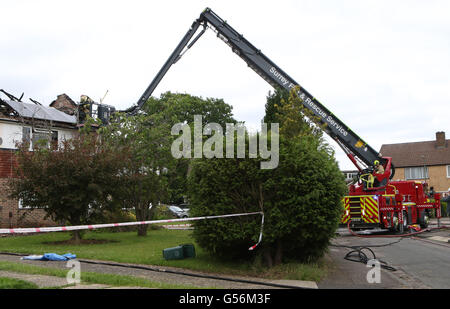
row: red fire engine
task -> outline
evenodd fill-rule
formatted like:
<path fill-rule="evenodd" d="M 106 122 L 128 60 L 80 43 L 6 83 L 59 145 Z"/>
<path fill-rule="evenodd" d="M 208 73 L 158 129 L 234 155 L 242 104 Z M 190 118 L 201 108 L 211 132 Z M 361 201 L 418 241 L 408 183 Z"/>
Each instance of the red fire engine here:
<path fill-rule="evenodd" d="M 411 225 L 420 225 L 421 228 L 426 228 L 429 223 L 430 214 L 432 209 L 436 209 L 436 217 L 441 218 L 440 196 L 439 194 L 429 197 L 425 191 L 425 184 L 418 181 L 394 181 L 390 180 L 393 174 L 391 158 L 386 158 L 385 173 L 379 174 L 371 169 L 362 169 L 356 164 L 359 169 L 357 182 L 349 186 L 349 195 L 344 197 L 343 201 L 345 214 L 342 217 L 341 223 L 346 224 L 353 228 L 364 228 L 379 227 L 391 230 L 397 232 L 403 232 Z"/>

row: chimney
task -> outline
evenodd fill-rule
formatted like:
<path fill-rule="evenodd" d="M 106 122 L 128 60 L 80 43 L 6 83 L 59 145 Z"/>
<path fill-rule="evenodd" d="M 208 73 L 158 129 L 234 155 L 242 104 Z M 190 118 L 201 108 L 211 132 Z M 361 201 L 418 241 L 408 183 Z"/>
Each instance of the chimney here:
<path fill-rule="evenodd" d="M 445 132 L 441 131 L 440 132 L 436 132 L 436 148 L 442 148 L 446 147 L 446 145 Z"/>
<path fill-rule="evenodd" d="M 76 105 L 70 97 L 64 93 L 64 94 L 57 95 L 57 99 L 53 101 L 50 105 L 50 107 L 53 107 L 60 111 L 70 115 L 74 115 L 76 109 Z"/>

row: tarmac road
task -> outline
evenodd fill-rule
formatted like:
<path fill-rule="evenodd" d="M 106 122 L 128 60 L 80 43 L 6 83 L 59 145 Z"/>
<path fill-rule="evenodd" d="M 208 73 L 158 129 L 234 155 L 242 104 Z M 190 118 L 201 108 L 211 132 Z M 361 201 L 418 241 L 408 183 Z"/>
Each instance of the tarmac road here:
<path fill-rule="evenodd" d="M 332 241 L 336 246 L 330 248 L 330 258 L 335 262 L 335 268 L 327 279 L 318 284 L 319 288 L 407 288 L 430 289 L 450 289 L 450 237 L 450 229 L 433 232 L 425 232 L 416 236 L 401 238 L 397 237 L 391 238 L 362 238 L 353 236 L 345 230 L 341 230 L 340 236 Z M 343 259 L 351 249 L 338 246 L 368 246 L 374 251 L 376 258 L 385 262 L 397 271 L 381 270 L 381 283 L 367 283 L 367 274 L 370 268 L 363 264 Z M 370 260 L 372 257 L 368 251 L 364 251 Z M 386 246 L 379 246 L 391 243 L 394 243 Z"/>

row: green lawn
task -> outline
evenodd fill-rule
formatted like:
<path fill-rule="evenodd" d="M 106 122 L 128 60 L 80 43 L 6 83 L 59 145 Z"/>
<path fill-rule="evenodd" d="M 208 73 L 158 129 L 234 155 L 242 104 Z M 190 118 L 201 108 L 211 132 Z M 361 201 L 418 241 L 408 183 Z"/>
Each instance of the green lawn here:
<path fill-rule="evenodd" d="M 0 277 L 0 289 L 34 289 L 38 288 L 38 286 L 32 283 L 17 279 L 4 277 Z"/>
<path fill-rule="evenodd" d="M 279 279 L 286 279 L 319 281 L 326 272 L 326 267 L 323 263 L 311 264 L 290 263 L 267 269 L 259 263 L 253 263 L 242 261 L 231 262 L 225 263 L 203 251 L 194 241 L 189 230 L 149 230 L 147 237 L 138 237 L 135 232 L 129 232 L 113 233 L 93 231 L 87 232 L 82 238 L 87 239 L 108 240 L 112 242 L 97 244 L 69 245 L 55 244 L 45 244 L 70 239 L 70 234 L 63 232 L 50 233 L 28 236 L 19 236 L 0 238 L 0 252 L 6 252 L 30 254 L 56 253 L 60 254 L 71 253 L 76 254 L 78 259 L 92 259 L 119 262 L 177 267 L 220 274 L 243 275 Z M 162 255 L 163 249 L 188 243 L 194 244 L 196 252 L 196 257 L 182 260 L 165 260 Z"/>
<path fill-rule="evenodd" d="M 81 279 L 82 283 L 95 284 L 104 284 L 112 286 L 124 286 L 156 288 L 167 289 L 192 289 L 193 287 L 189 285 L 171 284 L 150 281 L 146 279 L 142 278 L 121 275 L 86 272 L 82 272 L 80 280 Z M 54 276 L 64 278 L 67 276 L 67 270 L 54 268 L 34 266 L 34 265 L 23 264 L 11 262 L 0 261 L 0 270 L 22 273 L 51 276 Z M 2 285 L 0 280 L 0 289 L 13 289 L 17 287 L 11 287 L 5 279 L 6 283 Z M 23 284 L 23 288 L 37 288 L 33 283 L 31 287 Z M 22 281 L 27 284 L 28 282 Z"/>

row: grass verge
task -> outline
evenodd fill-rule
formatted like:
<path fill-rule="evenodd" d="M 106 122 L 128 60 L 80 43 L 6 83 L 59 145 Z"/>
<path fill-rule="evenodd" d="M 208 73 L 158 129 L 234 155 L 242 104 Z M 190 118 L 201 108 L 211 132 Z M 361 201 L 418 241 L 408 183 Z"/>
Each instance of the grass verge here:
<path fill-rule="evenodd" d="M 6 237 L 0 239 L 0 252 L 31 254 L 56 253 L 60 254 L 71 253 L 76 254 L 77 258 L 140 264 L 182 268 L 210 273 L 243 276 L 248 276 L 272 279 L 282 279 L 318 281 L 326 274 L 326 265 L 323 261 L 313 264 L 304 264 L 293 262 L 277 266 L 269 269 L 261 263 L 250 261 L 242 261 L 224 262 L 216 256 L 211 256 L 196 244 L 189 230 L 174 230 L 158 229 L 149 231 L 146 237 L 138 237 L 135 232 L 122 232 L 114 233 L 110 232 L 90 231 L 85 233 L 84 239 L 97 240 L 85 244 L 77 245 L 60 243 L 70 239 L 70 234 L 62 232 L 40 234 L 36 235 Z M 189 243 L 194 244 L 197 257 L 181 260 L 165 260 L 162 255 L 163 249 Z M 98 240 L 108 240 L 103 242 Z"/>
<path fill-rule="evenodd" d="M 169 284 L 157 282 L 153 282 L 145 279 L 131 276 L 108 274 L 89 272 L 81 272 L 81 279 L 82 283 L 97 284 L 102 284 L 112 286 L 126 286 L 141 287 L 167 289 L 188 289 L 196 288 L 189 285 Z M 0 270 L 22 273 L 60 277 L 65 278 L 67 274 L 67 270 L 30 265 L 20 264 L 13 262 L 0 261 Z M 38 288 L 36 286 L 28 288 Z"/>
<path fill-rule="evenodd" d="M 4 277 L 0 277 L 0 289 L 34 289 L 38 288 L 38 286 L 32 283 L 25 281 L 13 278 Z"/>

